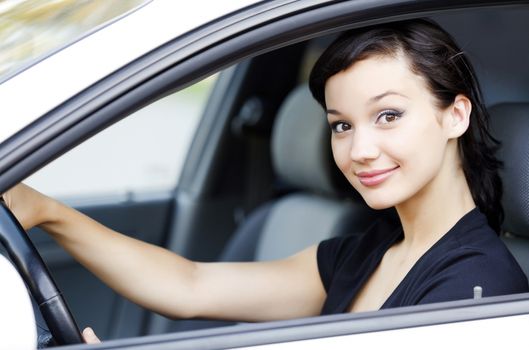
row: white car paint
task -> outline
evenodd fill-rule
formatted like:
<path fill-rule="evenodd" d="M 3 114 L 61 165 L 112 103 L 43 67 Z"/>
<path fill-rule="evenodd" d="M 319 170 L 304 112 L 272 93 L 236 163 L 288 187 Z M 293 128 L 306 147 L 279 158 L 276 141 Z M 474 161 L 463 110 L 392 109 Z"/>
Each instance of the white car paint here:
<path fill-rule="evenodd" d="M 259 0 L 233 0 L 227 1 L 193 0 L 192 4 L 171 0 L 154 0 L 118 20 L 106 27 L 80 40 L 29 68 L 0 85 L 0 100 L 2 104 L 0 116 L 0 143 L 61 103 L 104 77 L 144 54 L 197 27 L 222 16 L 257 2 Z"/>
<path fill-rule="evenodd" d="M 37 348 L 37 333 L 35 323 L 35 319 L 31 302 L 24 283 L 16 270 L 7 259 L 0 255 L 0 276 L 2 283 L 0 290 L 0 349 L 18 350 L 33 349 Z"/>
<path fill-rule="evenodd" d="M 145 53 L 198 26 L 220 16 L 256 2 L 258 0 L 234 0 L 226 1 L 194 0 L 195 7 L 172 0 L 156 0 L 103 29 L 98 31 L 40 62 L 0 85 L 1 117 L 0 142 L 78 92 Z M 529 324 L 529 314 L 506 317 L 446 324 L 324 338 L 251 347 L 251 349 L 303 349 L 380 348 L 384 347 L 413 349 L 490 348 L 497 347 L 514 349 L 525 348 L 525 329 Z M 27 293 L 19 276 L 7 261 L 0 255 L 0 276 L 3 282 L 0 321 L 0 348 L 13 349 L 36 348 L 35 321 Z M 136 39 L 132 42 L 123 40 L 131 37 Z"/>
<path fill-rule="evenodd" d="M 333 349 L 398 349 L 415 350 L 480 349 L 527 349 L 527 337 L 525 333 L 529 325 L 529 315 L 518 315 L 514 316 L 488 319 L 409 328 L 332 337 L 257 346 L 245 348 L 255 350 L 265 350 L 270 349 L 279 350 L 302 349 L 306 350 Z"/>

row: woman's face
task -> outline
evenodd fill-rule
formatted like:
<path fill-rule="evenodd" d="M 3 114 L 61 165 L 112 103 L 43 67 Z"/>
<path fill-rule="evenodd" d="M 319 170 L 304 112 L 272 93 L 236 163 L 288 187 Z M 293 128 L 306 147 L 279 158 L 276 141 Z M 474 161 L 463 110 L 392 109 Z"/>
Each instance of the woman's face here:
<path fill-rule="evenodd" d="M 447 144 L 450 138 L 443 120 L 445 112 L 438 109 L 424 79 L 410 71 L 406 57 L 400 54 L 395 57 L 377 56 L 356 62 L 346 70 L 331 77 L 326 83 L 325 94 L 328 121 L 332 131 L 332 147 L 335 161 L 348 180 L 361 195 L 369 206 L 375 209 L 387 208 L 407 201 L 429 185 L 439 173 L 446 159 Z"/>

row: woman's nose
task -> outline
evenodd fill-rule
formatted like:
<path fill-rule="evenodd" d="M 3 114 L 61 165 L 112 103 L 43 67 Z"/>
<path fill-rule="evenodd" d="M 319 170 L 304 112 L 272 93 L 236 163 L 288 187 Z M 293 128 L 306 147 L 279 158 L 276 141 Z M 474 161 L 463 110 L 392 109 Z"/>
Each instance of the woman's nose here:
<path fill-rule="evenodd" d="M 379 157 L 380 151 L 377 142 L 376 136 L 371 133 L 367 130 L 360 128 L 356 129 L 352 138 L 350 150 L 350 156 L 352 160 L 356 162 L 363 163 L 369 160 L 375 159 Z"/>

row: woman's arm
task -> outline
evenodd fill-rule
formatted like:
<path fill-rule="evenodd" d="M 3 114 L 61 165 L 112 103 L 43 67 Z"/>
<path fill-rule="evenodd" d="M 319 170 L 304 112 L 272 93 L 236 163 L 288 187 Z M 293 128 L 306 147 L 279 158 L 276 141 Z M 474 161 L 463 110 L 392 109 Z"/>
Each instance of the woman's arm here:
<path fill-rule="evenodd" d="M 260 321 L 311 316 L 319 313 L 325 297 L 325 292 L 320 279 L 316 259 L 316 246 L 311 247 L 287 259 L 270 262 L 248 263 L 199 263 L 188 260 L 162 248 L 134 239 L 105 227 L 87 216 L 24 185 L 18 185 L 4 195 L 6 202 L 26 229 L 38 225 L 46 231 L 77 260 L 117 292 L 136 303 L 161 314 L 175 318 L 212 318 L 245 321 Z"/>

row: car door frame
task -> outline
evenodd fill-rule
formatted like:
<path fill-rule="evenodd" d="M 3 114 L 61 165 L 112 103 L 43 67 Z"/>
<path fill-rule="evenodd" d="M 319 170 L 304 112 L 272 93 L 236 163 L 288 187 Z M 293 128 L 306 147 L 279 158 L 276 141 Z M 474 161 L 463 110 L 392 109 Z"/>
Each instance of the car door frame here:
<path fill-rule="evenodd" d="M 320 35 L 339 31 L 357 26 L 424 15 L 439 11 L 488 6 L 522 4 L 527 1 L 486 1 L 463 0 L 459 1 L 431 1 L 424 3 L 417 1 L 309 1 L 305 2 L 273 1 L 268 5 L 259 4 L 246 10 L 254 16 L 244 16 L 245 12 L 237 13 L 237 19 L 225 18 L 195 31 L 139 59 L 91 87 L 49 113 L 5 142 L 0 149 L 0 190 L 3 191 L 79 143 L 160 96 L 184 87 L 210 74 L 249 57 Z M 528 294 L 489 298 L 477 301 L 470 300 L 395 309 L 371 313 L 332 316 L 240 326 L 232 328 L 114 341 L 108 343 L 108 348 L 153 348 L 162 345 L 173 348 L 184 348 L 192 343 L 197 346 L 208 345 L 210 349 L 253 345 L 382 330 L 516 315 L 529 313 Z M 194 183 L 198 178 L 182 179 L 181 186 L 192 189 L 201 196 L 201 186 Z"/>

